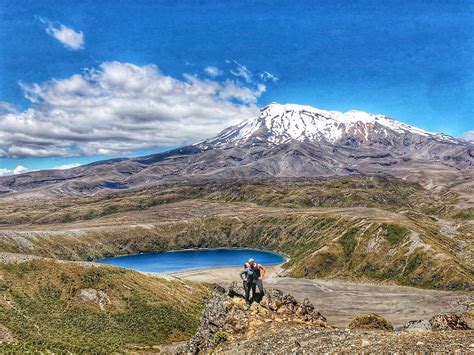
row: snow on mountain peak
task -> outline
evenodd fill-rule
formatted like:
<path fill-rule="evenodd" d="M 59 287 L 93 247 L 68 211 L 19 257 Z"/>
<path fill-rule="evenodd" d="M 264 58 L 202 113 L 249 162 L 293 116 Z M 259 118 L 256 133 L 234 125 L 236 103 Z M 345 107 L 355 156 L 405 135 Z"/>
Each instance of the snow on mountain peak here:
<path fill-rule="evenodd" d="M 215 137 L 204 141 L 197 144 L 223 145 L 247 143 L 254 140 L 267 142 L 271 144 L 277 144 L 286 143 L 292 140 L 303 141 L 318 141 L 323 140 L 331 143 L 335 143 L 342 138 L 349 135 L 368 142 L 370 134 L 377 130 L 377 135 L 402 134 L 413 134 L 445 141 L 456 141 L 450 137 L 442 134 L 434 133 L 403 123 L 382 115 L 376 115 L 354 110 L 348 111 L 344 113 L 336 111 L 327 111 L 304 105 L 272 103 L 261 108 L 259 117 L 249 119 L 235 126 L 227 128 Z"/>

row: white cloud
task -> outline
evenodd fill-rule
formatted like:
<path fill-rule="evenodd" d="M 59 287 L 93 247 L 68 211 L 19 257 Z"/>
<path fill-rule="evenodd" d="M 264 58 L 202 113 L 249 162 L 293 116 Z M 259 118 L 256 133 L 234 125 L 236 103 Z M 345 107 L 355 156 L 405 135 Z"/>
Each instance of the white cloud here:
<path fill-rule="evenodd" d="M 241 64 L 234 60 L 235 65 L 236 63 L 236 68 L 230 70 L 231 74 L 237 77 L 240 77 L 244 79 L 247 83 L 251 83 L 253 81 L 252 79 L 253 75 L 252 74 L 247 68 L 247 67 Z"/>
<path fill-rule="evenodd" d="M 29 171 L 29 169 L 21 165 L 18 165 L 15 169 L 0 168 L 0 176 L 14 175 L 23 173 Z"/>
<path fill-rule="evenodd" d="M 471 131 L 468 131 L 464 133 L 460 136 L 460 138 L 465 140 L 472 141 L 474 142 L 474 130 L 469 130 Z"/>
<path fill-rule="evenodd" d="M 33 105 L 23 112 L 0 112 L 0 157 L 28 157 L 73 156 L 99 154 L 125 154 L 139 149 L 187 144 L 212 136 L 224 128 L 258 114 L 257 99 L 265 90 L 265 86 L 252 84 L 245 86 L 231 80 L 221 82 L 200 79 L 186 74 L 182 80 L 165 75 L 154 65 L 138 66 L 130 63 L 106 62 L 96 69 L 89 69 L 65 79 L 53 79 L 40 84 L 20 84 L 26 97 Z"/>
<path fill-rule="evenodd" d="M 216 77 L 221 75 L 223 74 L 221 70 L 218 68 L 214 66 L 209 66 L 204 69 L 204 70 L 206 73 L 212 77 Z"/>
<path fill-rule="evenodd" d="M 70 164 L 66 164 L 54 167 L 51 169 L 64 170 L 71 169 L 82 165 L 78 163 L 68 163 Z"/>
<path fill-rule="evenodd" d="M 50 22 L 44 19 L 40 18 L 39 19 L 42 23 L 46 25 L 45 32 L 46 30 L 47 34 L 56 39 L 63 44 L 66 48 L 74 50 L 84 49 L 84 34 L 80 31 L 78 32 L 73 29 L 62 24 L 59 24 L 59 26 L 55 26 Z"/>
<path fill-rule="evenodd" d="M 264 73 L 260 73 L 258 74 L 259 78 L 263 80 L 264 81 L 271 81 L 275 83 L 280 79 L 276 76 L 267 71 L 262 72 Z"/>
<path fill-rule="evenodd" d="M 13 105 L 7 102 L 0 102 L 0 113 L 16 113 L 17 111 L 16 107 Z"/>
<path fill-rule="evenodd" d="M 220 92 L 220 96 L 225 99 L 229 99 L 236 98 L 241 100 L 244 102 L 250 103 L 255 102 L 256 97 L 260 96 L 266 89 L 266 86 L 263 84 L 258 84 L 256 89 L 253 89 L 246 87 L 239 86 L 239 85 L 232 81 L 227 81 L 225 86 L 224 86 L 222 91 Z"/>

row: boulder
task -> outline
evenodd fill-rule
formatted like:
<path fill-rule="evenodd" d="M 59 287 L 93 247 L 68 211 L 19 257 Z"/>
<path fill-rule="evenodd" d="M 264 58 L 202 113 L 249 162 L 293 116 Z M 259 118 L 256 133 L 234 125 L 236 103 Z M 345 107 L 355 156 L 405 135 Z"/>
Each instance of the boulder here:
<path fill-rule="evenodd" d="M 360 315 L 353 319 L 349 325 L 349 328 L 354 329 L 365 329 L 376 330 L 393 331 L 394 329 L 392 324 L 388 321 L 382 317 L 378 315 L 373 313 L 368 313 L 370 314 Z"/>
<path fill-rule="evenodd" d="M 320 312 L 317 310 L 315 308 L 309 300 L 308 298 L 305 298 L 302 303 L 296 304 L 295 307 L 295 313 L 298 317 L 304 321 L 308 322 L 317 321 L 326 321 L 326 318 L 322 316 Z"/>
<path fill-rule="evenodd" d="M 452 313 L 444 314 L 436 315 L 429 320 L 433 330 L 469 330 L 469 327 L 465 320 L 462 319 L 460 315 Z"/>
<path fill-rule="evenodd" d="M 278 311 L 278 310 L 283 304 L 283 293 L 281 290 L 275 289 L 269 289 L 265 294 L 262 299 L 260 303 L 261 306 L 268 309 L 272 311 Z"/>
<path fill-rule="evenodd" d="M 402 331 L 411 332 L 427 332 L 432 330 L 432 327 L 430 322 L 426 320 L 414 320 L 409 322 L 403 326 Z"/>

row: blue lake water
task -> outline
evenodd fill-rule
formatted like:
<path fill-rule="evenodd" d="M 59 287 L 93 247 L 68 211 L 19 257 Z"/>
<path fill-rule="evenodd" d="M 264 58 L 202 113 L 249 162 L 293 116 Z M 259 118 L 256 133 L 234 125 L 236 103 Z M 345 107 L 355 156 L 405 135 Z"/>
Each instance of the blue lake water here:
<path fill-rule="evenodd" d="M 273 252 L 259 250 L 243 249 L 198 249 L 196 250 L 170 251 L 170 252 L 140 254 L 122 256 L 97 260 L 96 262 L 140 271 L 151 272 L 172 272 L 188 270 L 230 266 L 242 266 L 249 258 L 253 258 L 259 263 L 266 265 L 278 264 L 286 261 L 283 256 Z"/>

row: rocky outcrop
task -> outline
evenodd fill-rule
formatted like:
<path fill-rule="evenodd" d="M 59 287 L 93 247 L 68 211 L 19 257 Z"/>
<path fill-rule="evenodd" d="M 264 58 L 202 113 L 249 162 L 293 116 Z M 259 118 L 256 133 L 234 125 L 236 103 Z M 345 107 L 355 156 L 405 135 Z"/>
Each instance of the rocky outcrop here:
<path fill-rule="evenodd" d="M 370 314 L 361 315 L 353 319 L 349 325 L 349 328 L 354 329 L 380 330 L 389 331 L 393 331 L 394 329 L 392 324 L 388 321 L 382 317 L 378 315 L 373 313 L 368 313 Z"/>
<path fill-rule="evenodd" d="M 461 316 L 457 314 L 449 314 L 444 314 L 436 315 L 429 320 L 433 330 L 468 330 L 470 329 L 468 325 L 465 320 L 463 320 Z"/>
<path fill-rule="evenodd" d="M 111 302 L 108 296 L 104 291 L 89 288 L 87 289 L 81 289 L 79 292 L 79 297 L 80 301 L 87 303 L 92 303 L 98 305 L 101 310 L 105 310 L 105 305 L 110 304 Z"/>
<path fill-rule="evenodd" d="M 326 323 L 326 318 L 322 316 L 320 312 L 316 310 L 307 297 L 300 304 L 291 294 L 284 295 L 283 292 L 277 289 L 272 289 L 267 292 L 260 302 L 260 306 L 261 306 L 271 311 L 286 315 L 295 316 L 304 321 L 307 322 L 324 326 Z"/>
<path fill-rule="evenodd" d="M 410 332 L 425 332 L 435 330 L 435 331 L 456 330 L 468 330 L 473 329 L 474 321 L 474 314 L 471 312 L 464 312 L 466 313 L 458 314 L 453 313 L 445 314 L 440 314 L 432 317 L 429 321 L 425 320 L 415 320 L 409 322 L 400 330 Z"/>
<path fill-rule="evenodd" d="M 290 294 L 284 295 L 282 291 L 275 289 L 268 290 L 260 303 L 254 303 L 247 305 L 237 283 L 233 283 L 227 290 L 220 285 L 213 285 L 213 290 L 211 296 L 207 301 L 197 332 L 186 345 L 178 349 L 178 353 L 197 353 L 209 351 L 214 348 L 222 342 L 248 338 L 262 332 L 275 331 L 281 328 L 282 324 L 289 325 L 319 328 L 331 328 L 323 317 L 306 298 L 303 302 L 299 302 Z"/>

